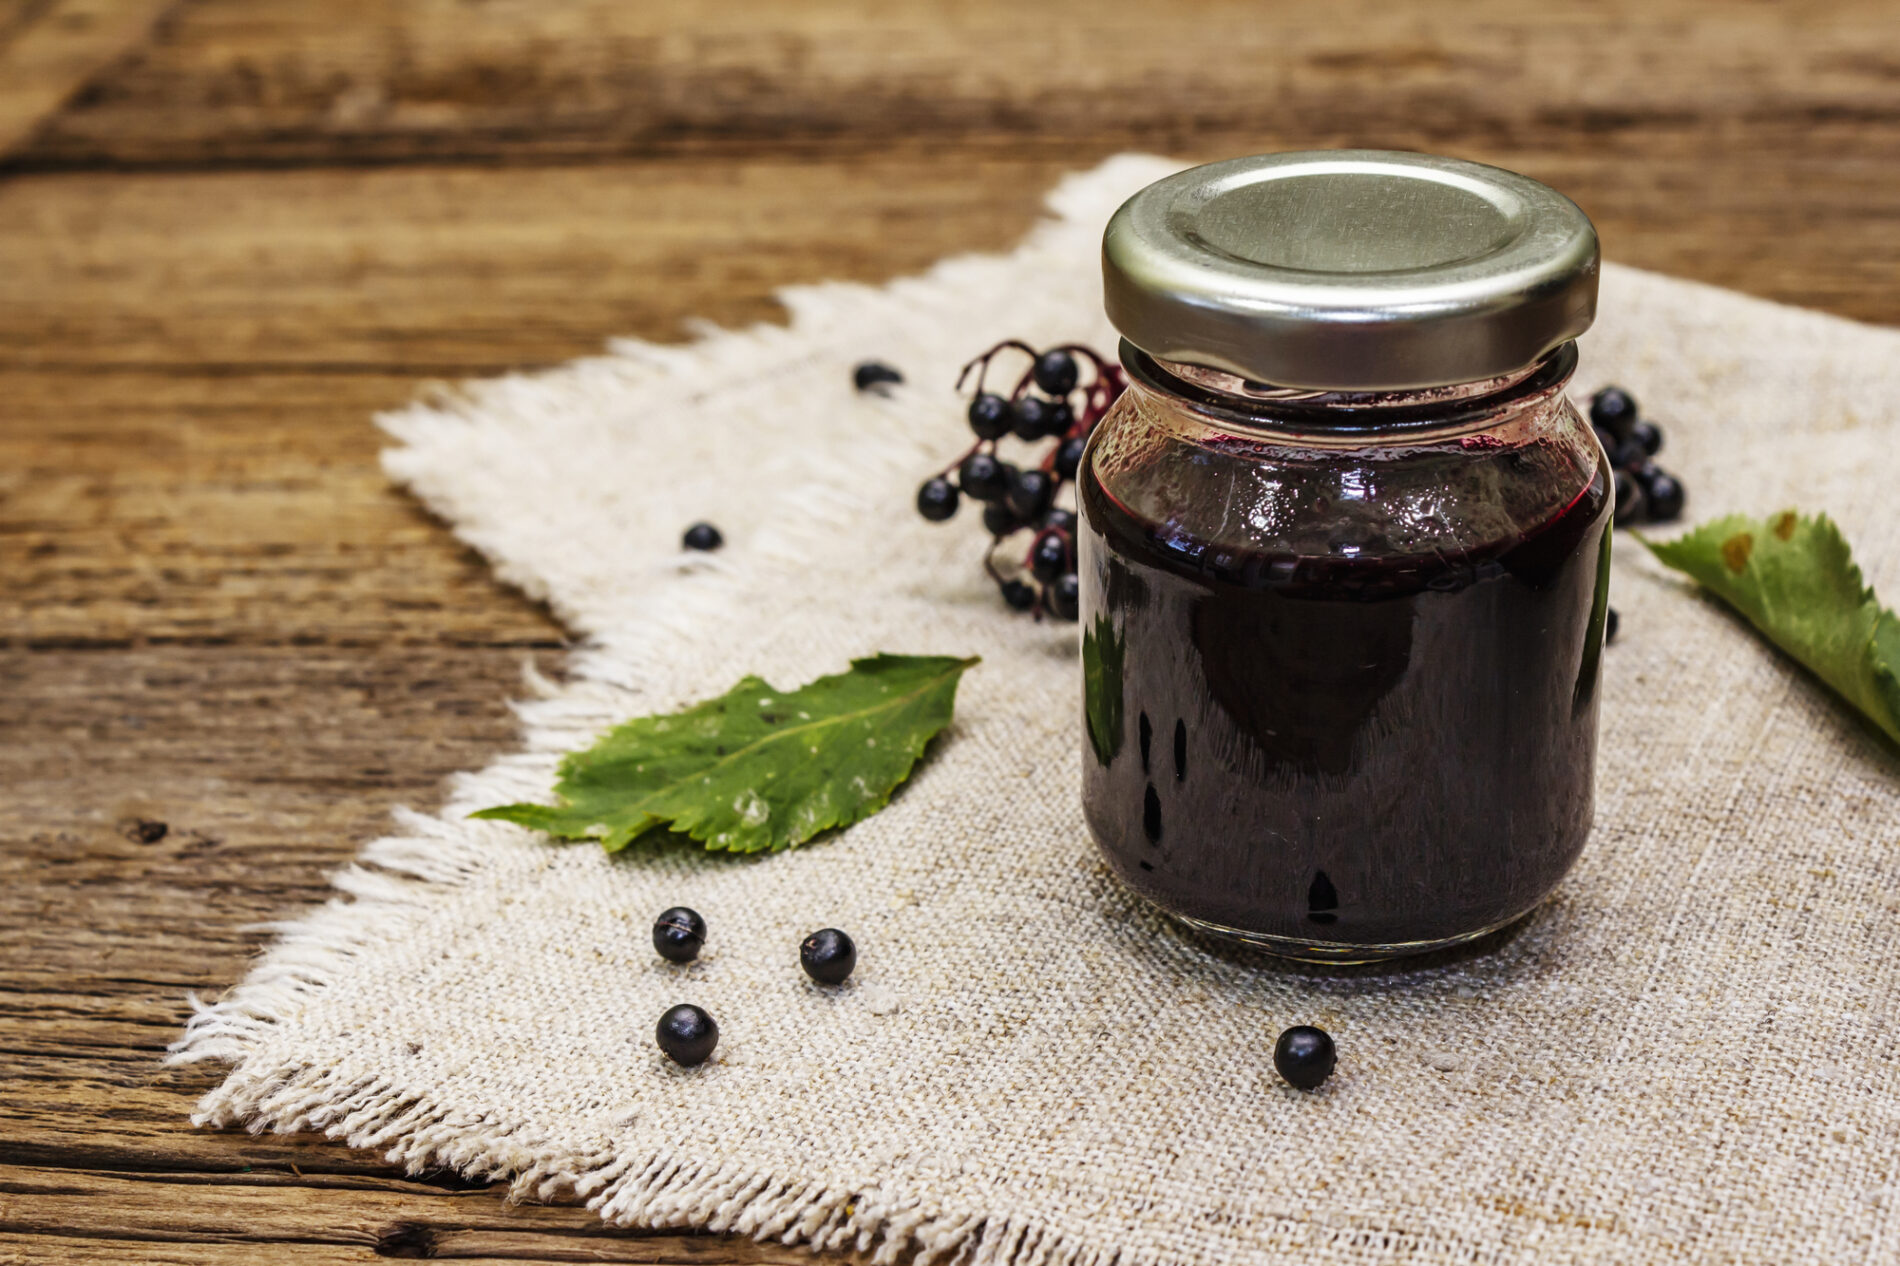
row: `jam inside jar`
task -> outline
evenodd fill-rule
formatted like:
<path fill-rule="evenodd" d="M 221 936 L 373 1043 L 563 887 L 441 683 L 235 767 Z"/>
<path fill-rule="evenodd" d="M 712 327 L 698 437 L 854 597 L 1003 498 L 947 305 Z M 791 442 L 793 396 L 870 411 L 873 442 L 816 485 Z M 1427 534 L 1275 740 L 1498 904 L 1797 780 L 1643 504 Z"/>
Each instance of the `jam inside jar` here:
<path fill-rule="evenodd" d="M 1085 815 L 1102 853 L 1128 886 L 1189 924 L 1301 958 L 1354 962 L 1424 951 L 1482 935 L 1524 915 L 1552 892 L 1583 847 L 1590 823 L 1613 493 L 1603 452 L 1562 390 L 1576 362 L 1569 343 L 1526 372 L 1457 389 L 1408 392 L 1252 394 L 1241 380 L 1161 363 L 1123 344 L 1132 386 L 1096 431 L 1078 474 L 1086 708 Z"/>

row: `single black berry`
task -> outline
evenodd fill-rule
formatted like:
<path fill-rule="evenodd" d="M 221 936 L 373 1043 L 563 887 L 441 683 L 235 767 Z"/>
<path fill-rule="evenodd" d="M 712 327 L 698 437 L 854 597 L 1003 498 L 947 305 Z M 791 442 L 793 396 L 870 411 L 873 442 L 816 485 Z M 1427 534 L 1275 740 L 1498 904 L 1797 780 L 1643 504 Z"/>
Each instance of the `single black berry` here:
<path fill-rule="evenodd" d="M 1593 423 L 1611 431 L 1620 439 L 1627 439 L 1639 416 L 1636 402 L 1630 394 L 1619 387 L 1609 386 L 1599 391 L 1592 397 L 1590 415 Z"/>
<path fill-rule="evenodd" d="M 800 960 L 805 973 L 816 983 L 828 985 L 842 984 L 850 975 L 856 963 L 856 950 L 851 938 L 840 929 L 826 928 L 806 936 L 800 947 Z"/>
<path fill-rule="evenodd" d="M 1065 401 L 1054 401 L 1048 408 L 1044 429 L 1045 435 L 1052 436 L 1066 435 L 1075 424 L 1075 415 L 1071 406 Z"/>
<path fill-rule="evenodd" d="M 1273 1058 L 1276 1069 L 1289 1084 L 1303 1090 L 1312 1090 L 1324 1083 L 1334 1071 L 1337 1060 L 1333 1039 L 1324 1030 L 1311 1026 L 1300 1025 L 1288 1028 L 1280 1036 L 1276 1044 Z"/>
<path fill-rule="evenodd" d="M 699 551 L 711 551 L 719 549 L 723 544 L 723 536 L 719 530 L 710 523 L 701 521 L 693 524 L 683 533 L 682 542 L 684 548 Z"/>
<path fill-rule="evenodd" d="M 1069 572 L 1058 577 L 1046 590 L 1046 605 L 1055 618 L 1071 622 L 1077 618 L 1079 609 L 1079 577 L 1075 572 Z"/>
<path fill-rule="evenodd" d="M 965 458 L 959 469 L 958 481 L 961 492 L 985 503 L 997 501 L 1005 494 L 1009 485 L 1009 468 L 989 453 L 976 452 Z"/>
<path fill-rule="evenodd" d="M 994 440 L 1008 433 L 1012 424 L 1012 412 L 1008 401 L 1002 396 L 991 393 L 981 393 L 972 400 L 967 414 L 970 425 L 979 438 L 986 440 Z"/>
<path fill-rule="evenodd" d="M 1617 528 L 1626 527 L 1643 522 L 1646 512 L 1646 504 L 1642 488 L 1635 478 L 1627 470 L 1616 470 L 1615 475 L 1615 500 L 1614 523 Z"/>
<path fill-rule="evenodd" d="M 652 939 L 655 950 L 664 958 L 675 963 L 690 962 L 697 957 L 706 939 L 707 930 L 704 920 L 697 912 L 685 907 L 675 907 L 662 912 L 653 926 Z"/>
<path fill-rule="evenodd" d="M 1067 569 L 1069 562 L 1069 543 L 1060 535 L 1052 532 L 1041 535 L 1032 549 L 1029 564 L 1031 573 L 1039 582 L 1052 583 Z"/>
<path fill-rule="evenodd" d="M 993 537 L 1001 538 L 1014 532 L 1024 526 L 1024 522 L 1003 502 L 986 505 L 982 515 L 982 521 L 985 528 Z"/>
<path fill-rule="evenodd" d="M 1070 480 L 1075 478 L 1086 443 L 1085 437 L 1073 436 L 1064 440 L 1058 449 L 1054 464 L 1054 470 L 1061 479 Z"/>
<path fill-rule="evenodd" d="M 1619 623 L 1619 616 L 1616 608 L 1607 608 L 1604 641 L 1606 645 L 1614 641 Z"/>
<path fill-rule="evenodd" d="M 1022 611 L 1030 609 L 1036 601 L 1036 591 L 1032 586 L 1019 579 L 1010 579 L 1000 583 L 1000 592 L 1006 604 L 1015 610 Z"/>
<path fill-rule="evenodd" d="M 904 381 L 902 373 L 887 364 L 875 361 L 866 361 L 856 366 L 853 372 L 853 380 L 856 390 L 861 392 Z"/>
<path fill-rule="evenodd" d="M 1042 519 L 1041 526 L 1045 528 L 1063 531 L 1073 534 L 1077 525 L 1076 513 L 1064 508 L 1057 508 L 1049 511 Z"/>
<path fill-rule="evenodd" d="M 948 521 L 957 511 L 959 500 L 958 490 L 946 478 L 939 476 L 928 480 L 920 487 L 916 500 L 917 509 L 925 519 L 935 522 Z"/>
<path fill-rule="evenodd" d="M 1032 442 L 1047 437 L 1050 433 L 1049 427 L 1050 403 L 1038 397 L 1026 395 L 1013 402 L 1012 409 L 1012 429 L 1017 438 Z"/>
<path fill-rule="evenodd" d="M 1609 450 L 1613 468 L 1637 473 L 1637 468 L 1648 461 L 1647 455 L 1638 441 L 1633 437 L 1618 441 L 1614 447 Z"/>
<path fill-rule="evenodd" d="M 656 1028 L 656 1040 L 661 1050 L 676 1063 L 689 1067 L 703 1063 L 712 1053 L 718 1041 L 718 1025 L 705 1010 L 690 1004 L 681 1004 L 668 1009 L 661 1017 Z"/>
<path fill-rule="evenodd" d="M 1643 487 L 1648 515 L 1652 522 L 1668 522 L 1677 519 L 1682 513 L 1686 497 L 1682 484 L 1674 476 L 1653 467 Z"/>
<path fill-rule="evenodd" d="M 1032 371 L 1033 381 L 1040 390 L 1053 397 L 1065 396 L 1075 388 L 1078 378 L 1078 368 L 1074 358 L 1068 351 L 1056 349 L 1044 353 L 1038 357 Z"/>
<path fill-rule="evenodd" d="M 1663 439 L 1661 430 L 1656 424 L 1643 420 L 1639 420 L 1631 427 L 1630 438 L 1639 445 L 1646 456 L 1653 456 L 1661 449 Z"/>
<path fill-rule="evenodd" d="M 1021 520 L 1033 521 L 1041 517 L 1051 507 L 1056 484 L 1049 473 L 1036 469 L 1018 471 L 1006 494 L 1005 501 L 1011 511 Z"/>

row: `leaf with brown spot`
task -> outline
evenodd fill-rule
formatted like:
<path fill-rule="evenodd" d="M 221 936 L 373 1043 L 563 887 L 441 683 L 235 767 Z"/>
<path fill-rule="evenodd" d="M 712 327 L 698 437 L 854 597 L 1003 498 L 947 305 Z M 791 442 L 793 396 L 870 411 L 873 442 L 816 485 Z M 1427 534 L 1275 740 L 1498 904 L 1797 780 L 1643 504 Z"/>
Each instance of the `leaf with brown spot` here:
<path fill-rule="evenodd" d="M 1803 516 L 1789 509 L 1765 521 L 1737 515 L 1714 521 L 1669 542 L 1642 542 L 1661 562 L 1690 576 L 1747 618 L 1768 640 L 1801 663 L 1893 739 L 1900 741 L 1900 619 L 1882 605 L 1865 582 L 1838 527 L 1825 515 Z"/>

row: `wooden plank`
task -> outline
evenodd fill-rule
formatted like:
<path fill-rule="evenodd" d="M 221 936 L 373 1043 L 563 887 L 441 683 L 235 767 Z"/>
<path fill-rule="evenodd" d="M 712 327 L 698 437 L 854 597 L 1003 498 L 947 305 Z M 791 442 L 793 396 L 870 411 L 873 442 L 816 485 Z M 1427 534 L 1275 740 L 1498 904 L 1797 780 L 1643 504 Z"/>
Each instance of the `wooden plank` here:
<path fill-rule="evenodd" d="M 390 1259 L 427 1258 L 458 1261 L 468 1266 L 519 1266 L 523 1263 L 615 1262 L 657 1266 L 808 1266 L 816 1259 L 807 1251 L 714 1236 L 669 1236 L 623 1242 L 568 1239 L 537 1231 L 517 1234 L 445 1231 L 438 1235 L 427 1223 L 397 1223 L 374 1245 L 248 1238 L 225 1242 L 202 1240 L 175 1241 L 49 1233 L 0 1231 L 0 1261 L 10 1266 L 68 1266 L 72 1263 L 109 1263 L 113 1266 L 210 1266 L 366 1266 Z M 826 1255 L 824 1262 L 852 1262 L 849 1255 Z"/>
<path fill-rule="evenodd" d="M 0 597 L 0 647 L 114 646 L 163 641 L 373 644 L 391 641 L 552 649 L 565 636 L 549 617 L 500 586 L 473 552 L 456 545 L 430 516 L 388 483 L 375 462 L 383 442 L 370 413 L 408 400 L 417 382 L 396 373 L 275 373 L 246 375 L 0 369 Z M 0 344 L 19 348 L 11 331 L 0 317 Z M 13 673 L 30 672 L 26 661 L 12 660 Z"/>
<path fill-rule="evenodd" d="M 239 0 L 209 0 L 185 10 L 144 58 L 65 113 L 21 161 L 28 170 L 95 164 L 347 163 L 511 157 L 548 161 L 663 152 L 736 182 L 699 203 L 688 237 L 661 236 L 663 293 L 717 309 L 732 292 L 753 295 L 743 319 L 771 313 L 736 261 L 777 274 L 870 277 L 919 264 L 945 246 L 923 206 L 974 244 L 1001 244 L 984 225 L 1001 207 L 1018 222 L 1049 174 L 1133 145 L 1199 159 L 1268 148 L 1360 144 L 1449 150 L 1554 180 L 1600 219 L 1612 258 L 1877 321 L 1900 321 L 1900 194 L 1886 174 L 1900 167 L 1900 64 L 1891 53 L 1891 6 L 1879 0 L 1781 6 L 1623 1 L 1528 7 L 1499 0 L 1428 6 L 1395 20 L 1389 6 L 1354 0 L 1324 8 L 1214 0 L 1185 11 L 1128 0 L 1051 6 L 1030 23 L 1004 0 L 970 0 L 951 9 L 727 0 L 687 7 L 588 0 L 562 6 L 290 0 L 262 11 Z M 654 257 L 630 239 L 660 195 L 689 192 L 663 170 L 615 168 L 653 187 L 654 198 L 565 171 L 447 175 L 433 192 L 415 172 L 357 186 L 337 176 L 303 185 L 311 218 L 329 209 L 359 232 L 318 231 L 303 258 L 349 242 L 392 329 L 343 313 L 348 355 L 461 365 L 496 355 L 503 340 L 473 316 L 494 309 L 470 294 L 466 320 L 414 339 L 378 264 L 416 245 L 404 209 L 446 204 L 429 222 L 463 248 L 500 224 L 518 240 L 507 256 L 534 269 L 505 275 L 464 260 L 469 290 L 488 282 L 504 304 L 542 280 L 575 298 L 566 343 L 603 329 L 647 330 L 651 296 L 607 312 L 589 302 L 604 278 Z M 262 340 L 282 354 L 308 322 L 302 271 L 268 276 L 287 304 L 250 322 L 233 346 Z M 876 179 L 894 204 L 914 190 L 916 211 L 876 222 L 874 239 L 843 211 Z M 581 276 L 563 269 L 575 256 L 532 251 L 521 235 L 557 225 L 585 240 L 593 257 Z M 733 204 L 775 213 L 747 221 L 764 235 L 736 241 L 720 224 Z M 829 257 L 789 257 L 766 240 L 788 218 L 780 245 L 824 242 Z M 142 327 L 107 328 L 128 355 L 153 354 Z M 233 212 L 258 209 L 236 186 L 196 186 L 228 196 Z M 799 161 L 746 164 L 733 156 L 790 154 Z M 358 209 L 373 196 L 388 226 Z M 208 336 L 186 356 L 218 355 Z"/>
<path fill-rule="evenodd" d="M 0 0 L 0 47 L 1 49 L 52 3 L 52 0 Z"/>
<path fill-rule="evenodd" d="M 199 367 L 228 375 L 261 368 L 378 369 L 439 376 L 548 363 L 596 350 L 609 334 L 675 338 L 689 316 L 738 325 L 781 315 L 770 291 L 783 284 L 833 277 L 868 281 L 923 268 L 946 252 L 1011 245 L 1038 213 L 1044 191 L 1065 165 L 1046 161 L 978 162 L 952 170 L 915 155 L 836 168 L 780 159 L 504 170 L 480 167 L 44 176 L 0 184 L 0 368 Z"/>
<path fill-rule="evenodd" d="M 787 1263 L 811 1261 L 809 1252 L 708 1235 L 658 1235 L 609 1229 L 592 1213 L 571 1206 L 505 1205 L 500 1187 L 450 1191 L 420 1183 L 352 1175 L 269 1173 L 205 1175 L 133 1172 L 102 1174 L 82 1169 L 0 1165 L 0 1231 L 24 1237 L 73 1237 L 96 1254 L 117 1254 L 129 1243 L 249 1245 L 255 1252 L 318 1251 L 315 1260 L 332 1260 L 324 1250 L 356 1250 L 344 1260 L 360 1261 L 380 1257 L 425 1257 L 455 1260 L 521 1260 L 691 1264 L 711 1262 Z M 307 1203 L 284 1199 L 298 1189 L 330 1197 Z"/>
<path fill-rule="evenodd" d="M 4 158 L 32 136 L 35 130 L 96 75 L 137 47 L 176 0 L 56 0 L 44 5 L 13 4 L 0 8 L 0 158 Z"/>
<path fill-rule="evenodd" d="M 1282 0 L 1216 0 L 1172 7 L 1139 0 L 1061 0 L 1029 12 L 1008 0 L 966 0 L 954 5 L 875 6 L 856 0 L 704 0 L 691 6 L 594 0 L 563 4 L 282 0 L 263 10 L 243 0 L 204 0 L 189 7 L 141 63 L 98 88 L 43 136 L 28 159 L 35 163 L 297 161 L 626 153 L 708 138 L 749 146 L 881 147 L 898 138 L 1003 137 L 1051 146 L 1089 140 L 1169 145 L 1203 132 L 1485 139 L 1527 147 L 1729 123 L 1802 127 L 1844 116 L 1892 121 L 1896 94 L 1890 5 L 1876 0 L 1781 5 L 1603 0 L 1526 6 L 1510 0 L 1464 0 L 1397 11 L 1379 0 L 1342 0 L 1319 9 Z"/>
<path fill-rule="evenodd" d="M 285 1154 L 294 1144 L 190 1129 L 184 1121 L 194 1099 L 216 1079 L 216 1069 L 162 1070 L 157 1061 L 188 1013 L 187 991 L 213 996 L 243 973 L 263 938 L 250 925 L 295 913 L 331 896 L 326 877 L 366 839 L 387 831 L 392 804 L 431 805 L 446 775 L 483 762 L 514 739 L 515 723 L 504 702 L 518 681 L 519 649 L 424 644 L 373 648 L 153 646 L 134 649 L 15 652 L 0 657 L 0 784 L 8 787 L 8 812 L 0 827 L 0 1073 L 9 1090 L 0 1111 L 0 1153 L 47 1161 L 82 1153 L 104 1163 L 233 1169 Z"/>

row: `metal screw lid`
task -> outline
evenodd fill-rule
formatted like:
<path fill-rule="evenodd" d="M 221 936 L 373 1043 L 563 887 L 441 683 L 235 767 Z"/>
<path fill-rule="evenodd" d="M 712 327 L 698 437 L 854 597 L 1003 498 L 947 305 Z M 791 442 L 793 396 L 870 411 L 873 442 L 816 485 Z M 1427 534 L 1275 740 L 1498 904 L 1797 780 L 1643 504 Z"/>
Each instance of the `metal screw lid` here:
<path fill-rule="evenodd" d="M 1596 230 L 1580 208 L 1550 187 L 1503 169 L 1435 156 L 1389 151 L 1341 150 L 1261 155 L 1205 165 L 1163 179 L 1133 195 L 1111 218 L 1102 243 L 1107 315 L 1130 343 L 1158 359 L 1208 367 L 1276 386 L 1322 390 L 1379 391 L 1434 387 L 1502 376 L 1527 367 L 1589 327 L 1595 315 L 1599 258 Z"/>

